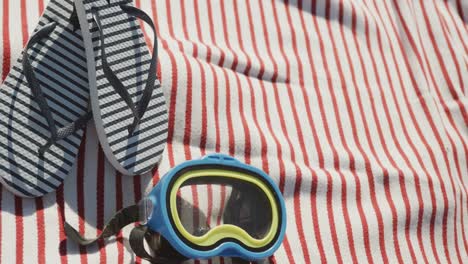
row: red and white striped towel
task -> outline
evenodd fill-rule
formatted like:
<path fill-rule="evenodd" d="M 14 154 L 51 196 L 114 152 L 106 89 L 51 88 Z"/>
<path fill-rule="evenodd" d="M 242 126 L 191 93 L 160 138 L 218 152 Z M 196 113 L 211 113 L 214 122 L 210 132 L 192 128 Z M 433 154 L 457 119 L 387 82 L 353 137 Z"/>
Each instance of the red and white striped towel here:
<path fill-rule="evenodd" d="M 135 259 L 126 246 L 127 229 L 117 238 L 93 247 L 81 248 L 66 242 L 62 225 L 64 218 L 88 236 L 94 236 L 115 211 L 138 201 L 170 168 L 183 161 L 212 152 L 224 152 L 265 170 L 277 181 L 286 199 L 288 214 L 287 238 L 270 263 L 349 263 L 468 262 L 468 256 L 468 0 L 378 0 L 368 1 L 346 0 L 179 0 L 136 0 L 136 5 L 152 15 L 156 23 L 160 39 L 160 74 L 170 110 L 169 141 L 162 163 L 154 174 L 133 178 L 119 176 L 106 161 L 98 145 L 94 128 L 89 126 L 75 170 L 58 192 L 36 200 L 22 200 L 1 189 L 0 240 L 1 263 L 130 263 Z M 47 0 L 0 0 L 1 28 L 2 77 L 6 76 L 13 61 L 17 59 Z M 230 259 L 215 259 L 211 263 L 230 263 Z"/>

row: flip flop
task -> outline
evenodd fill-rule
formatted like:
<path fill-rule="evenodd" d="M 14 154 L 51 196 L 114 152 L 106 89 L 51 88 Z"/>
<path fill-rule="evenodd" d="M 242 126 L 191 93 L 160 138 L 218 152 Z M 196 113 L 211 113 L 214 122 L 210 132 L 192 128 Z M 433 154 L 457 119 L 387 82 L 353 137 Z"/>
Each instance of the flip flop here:
<path fill-rule="evenodd" d="M 138 18 L 150 25 L 154 32 L 154 25 L 150 17 L 142 11 L 132 6 L 130 0 L 75 0 L 76 8 L 81 27 L 86 50 L 86 54 L 88 65 L 88 75 L 93 116 L 101 146 L 109 162 L 124 175 L 137 175 L 145 173 L 154 168 L 160 160 L 165 147 L 168 127 L 167 123 L 168 117 L 165 99 L 160 83 L 156 76 L 157 58 L 157 42 L 151 55 L 137 19 Z"/>
<path fill-rule="evenodd" d="M 37 28 L 32 35 L 21 56 L 13 66 L 0 89 L 0 182 L 15 195 L 26 197 L 39 197 L 56 190 L 68 175 L 76 159 L 83 134 L 83 129 L 92 116 L 88 110 L 89 94 L 85 52 L 77 18 L 74 12 L 72 0 L 50 0 Z"/>

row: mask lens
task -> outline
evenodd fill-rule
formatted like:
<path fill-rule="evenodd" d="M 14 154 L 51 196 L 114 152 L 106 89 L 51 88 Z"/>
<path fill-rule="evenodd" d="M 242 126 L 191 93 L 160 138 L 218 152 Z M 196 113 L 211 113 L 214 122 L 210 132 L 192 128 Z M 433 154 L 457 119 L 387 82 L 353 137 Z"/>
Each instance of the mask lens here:
<path fill-rule="evenodd" d="M 229 179 L 222 177 L 197 177 L 184 182 L 178 190 L 176 201 L 178 215 L 183 226 L 191 235 L 200 237 L 206 234 L 212 229 L 221 225 L 233 225 L 238 227 L 245 231 L 254 239 L 262 239 L 269 233 L 272 223 L 272 206 L 270 201 L 264 191 L 258 186 L 250 182 L 234 179 Z"/>

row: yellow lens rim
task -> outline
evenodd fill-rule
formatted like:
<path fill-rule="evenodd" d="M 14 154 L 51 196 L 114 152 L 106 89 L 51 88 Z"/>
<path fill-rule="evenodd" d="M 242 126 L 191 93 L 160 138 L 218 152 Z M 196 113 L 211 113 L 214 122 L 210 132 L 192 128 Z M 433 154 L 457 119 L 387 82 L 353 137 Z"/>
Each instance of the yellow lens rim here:
<path fill-rule="evenodd" d="M 274 197 L 274 195 L 270 188 L 262 181 L 245 173 L 216 169 L 202 169 L 189 171 L 181 175 L 175 182 L 170 194 L 170 210 L 174 220 L 175 226 L 182 236 L 193 244 L 206 247 L 213 245 L 222 239 L 229 238 L 235 239 L 247 246 L 253 248 L 260 248 L 269 244 L 275 237 L 279 223 L 279 217 L 278 206 Z M 197 177 L 220 177 L 231 178 L 251 183 L 259 187 L 266 195 L 271 205 L 272 211 L 272 223 L 269 231 L 265 237 L 261 239 L 255 239 L 242 229 L 234 225 L 225 224 L 215 227 L 202 236 L 195 236 L 189 233 L 184 227 L 181 221 L 177 210 L 177 206 L 176 202 L 177 198 L 177 192 L 185 181 Z"/>

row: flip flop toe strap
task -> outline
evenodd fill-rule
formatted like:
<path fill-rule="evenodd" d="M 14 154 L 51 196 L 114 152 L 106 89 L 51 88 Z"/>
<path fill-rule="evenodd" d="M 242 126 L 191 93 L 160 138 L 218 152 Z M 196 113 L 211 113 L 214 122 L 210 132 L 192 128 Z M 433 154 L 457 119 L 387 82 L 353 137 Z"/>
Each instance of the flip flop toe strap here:
<path fill-rule="evenodd" d="M 61 128 L 56 127 L 50 107 L 38 81 L 33 68 L 28 51 L 30 49 L 42 39 L 50 36 L 51 34 L 57 26 L 57 22 L 51 22 L 43 27 L 32 35 L 23 53 L 22 62 L 23 71 L 30 88 L 35 101 L 39 106 L 41 113 L 46 120 L 49 130 L 51 135 L 46 144 L 39 148 L 39 156 L 43 156 L 46 151 L 53 145 L 59 141 L 71 135 L 77 131 L 84 128 L 92 116 L 92 113 L 89 111 L 75 121 Z"/>
<path fill-rule="evenodd" d="M 132 6 L 124 5 L 120 5 L 121 9 L 127 14 L 138 18 L 142 20 L 152 28 L 155 42 L 154 45 L 150 67 L 148 71 L 148 75 L 143 93 L 137 105 L 134 103 L 132 98 L 122 82 L 119 79 L 109 65 L 107 59 L 105 38 L 102 25 L 97 8 L 93 8 L 91 11 L 95 22 L 98 28 L 99 36 L 101 44 L 101 49 L 102 66 L 104 73 L 110 84 L 125 102 L 132 112 L 134 118 L 132 123 L 128 128 L 129 134 L 132 135 L 146 111 L 152 96 L 157 78 L 156 73 L 158 51 L 157 46 L 157 36 L 155 26 L 150 16 L 143 11 Z"/>

